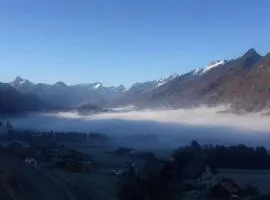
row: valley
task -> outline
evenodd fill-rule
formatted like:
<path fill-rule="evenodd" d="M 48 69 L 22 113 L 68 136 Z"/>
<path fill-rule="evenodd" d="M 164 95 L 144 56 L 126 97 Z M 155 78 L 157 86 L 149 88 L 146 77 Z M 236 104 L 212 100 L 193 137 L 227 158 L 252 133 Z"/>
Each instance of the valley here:
<path fill-rule="evenodd" d="M 130 143 L 114 143 L 114 135 L 106 136 L 100 133 L 60 132 L 21 131 L 13 129 L 6 135 L 0 135 L 0 157 L 1 161 L 0 168 L 0 181 L 5 187 L 0 186 L 0 198 L 6 200 L 54 199 L 65 200 L 101 200 L 105 199 L 112 200 L 127 198 L 131 195 L 137 198 L 152 195 L 165 195 L 175 195 L 182 199 L 219 199 L 219 194 L 212 189 L 224 183 L 233 185 L 234 190 L 228 190 L 229 194 L 237 194 L 244 197 L 269 195 L 269 163 L 267 159 L 269 155 L 265 153 L 265 149 L 259 146 L 255 148 L 236 144 L 232 146 L 222 146 L 201 145 L 195 141 L 178 146 L 178 148 L 157 146 L 139 147 L 130 148 Z M 202 170 L 200 177 L 204 177 L 209 164 L 217 159 L 213 155 L 219 152 L 218 148 L 226 150 L 223 152 L 224 159 L 220 159 L 216 164 L 216 173 L 207 175 L 214 179 L 206 182 L 207 186 L 200 183 L 190 183 L 186 177 L 188 173 L 186 171 L 192 163 L 196 161 L 199 170 Z M 198 150 L 209 156 L 210 160 L 203 165 L 204 161 L 192 156 L 191 152 L 198 154 Z M 234 151 L 238 155 L 245 152 L 246 158 L 237 163 L 229 151 Z M 133 136 L 133 140 L 144 140 L 153 136 Z M 149 193 L 138 185 L 144 187 L 149 184 L 153 189 L 153 193 Z M 164 182 L 163 188 L 151 182 L 152 179 Z M 175 176 L 175 179 L 155 179 L 160 176 L 160 178 Z M 26 158 L 31 158 L 35 162 L 27 163 Z M 250 159 L 259 159 L 261 162 L 250 162 Z M 256 152 L 257 157 L 253 157 L 250 150 Z M 184 156 L 189 154 L 188 161 Z M 180 178 L 178 173 L 184 173 Z M 183 165 L 183 161 L 187 162 L 187 165 Z M 178 164 L 180 158 L 182 165 Z M 170 190 L 164 190 L 165 186 Z M 179 165 L 183 167 L 174 168 Z M 136 185 L 138 180 L 140 184 Z"/>
<path fill-rule="evenodd" d="M 0 13 L 0 200 L 270 200 L 270 60 L 269 37 L 270 1 L 214 1 L 194 1 L 116 0 L 100 1 L 48 0 L 44 1 L 30 0 L 1 1 Z"/>

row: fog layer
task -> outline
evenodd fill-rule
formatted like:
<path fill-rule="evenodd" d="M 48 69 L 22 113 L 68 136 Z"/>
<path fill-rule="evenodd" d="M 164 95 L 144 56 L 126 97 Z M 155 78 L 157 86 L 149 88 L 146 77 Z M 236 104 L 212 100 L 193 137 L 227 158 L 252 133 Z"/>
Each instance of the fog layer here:
<path fill-rule="evenodd" d="M 250 145 L 263 145 L 269 147 L 270 141 L 270 117 L 262 116 L 258 114 L 252 114 L 241 116 L 230 114 L 223 114 L 215 113 L 222 108 L 211 109 L 202 107 L 197 109 L 161 110 L 127 111 L 129 112 L 107 113 L 85 116 L 81 116 L 77 113 L 68 113 L 44 114 L 10 119 L 15 127 L 22 129 L 32 129 L 40 131 L 49 131 L 47 130 L 62 131 L 93 132 L 101 132 L 106 134 L 122 145 L 129 145 L 140 147 L 174 147 L 188 143 L 192 140 L 195 139 L 204 144 L 237 144 L 242 143 Z"/>

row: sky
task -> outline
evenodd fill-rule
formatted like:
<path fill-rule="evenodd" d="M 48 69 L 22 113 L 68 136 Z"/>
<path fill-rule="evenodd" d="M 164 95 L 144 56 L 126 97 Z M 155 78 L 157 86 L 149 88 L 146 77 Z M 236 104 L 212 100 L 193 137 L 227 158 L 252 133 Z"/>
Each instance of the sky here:
<path fill-rule="evenodd" d="M 269 43 L 270 39 L 270 0 L 228 0 L 224 1 L 210 0 L 78 0 L 0 0 L 0 82 L 9 82 L 19 75 L 34 82 L 52 83 L 60 81 L 70 84 L 95 82 L 100 81 L 106 86 L 124 84 L 128 86 L 134 83 L 166 77 L 173 73 L 181 74 L 198 67 L 203 67 L 213 60 L 234 58 L 240 56 L 251 48 L 255 48 L 259 53 L 264 54 L 270 51 Z"/>

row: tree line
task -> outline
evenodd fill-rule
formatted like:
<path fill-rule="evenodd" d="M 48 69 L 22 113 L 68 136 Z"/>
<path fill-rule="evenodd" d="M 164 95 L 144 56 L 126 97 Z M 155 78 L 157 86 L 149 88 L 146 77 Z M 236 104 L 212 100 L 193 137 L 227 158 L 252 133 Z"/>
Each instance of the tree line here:
<path fill-rule="evenodd" d="M 108 140 L 108 139 L 107 135 L 101 133 L 95 132 L 86 133 L 78 132 L 56 132 L 52 131 L 46 132 L 39 132 L 28 130 L 21 131 L 17 130 L 10 130 L 8 134 L 6 134 L 0 135 L 0 140 L 5 141 L 16 140 L 20 140 L 26 142 L 33 143 L 33 144 L 41 142 L 82 142 L 92 140 L 92 139 L 100 141 L 104 141 Z"/>
<path fill-rule="evenodd" d="M 247 146 L 243 144 L 229 146 L 217 145 L 209 145 L 201 146 L 197 141 L 193 141 L 190 146 L 182 147 L 175 150 L 173 154 L 173 158 L 178 161 L 180 165 L 184 165 L 192 160 L 193 158 L 198 152 L 206 157 L 208 163 L 217 168 L 238 169 L 270 169 L 270 156 L 265 147 L 261 146 L 253 147 Z"/>

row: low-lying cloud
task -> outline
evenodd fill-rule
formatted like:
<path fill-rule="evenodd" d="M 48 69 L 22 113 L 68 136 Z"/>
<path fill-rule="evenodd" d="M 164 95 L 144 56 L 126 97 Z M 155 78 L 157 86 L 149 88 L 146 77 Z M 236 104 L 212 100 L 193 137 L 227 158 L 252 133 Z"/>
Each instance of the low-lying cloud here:
<path fill-rule="evenodd" d="M 227 113 L 217 113 L 225 109 L 221 105 L 220 107 L 212 108 L 203 107 L 191 109 L 180 109 L 152 110 L 130 111 L 114 113 L 103 113 L 92 115 L 82 116 L 75 112 L 52 114 L 61 118 L 62 118 L 93 120 L 122 119 L 120 120 L 135 120 L 140 121 L 144 120 L 168 123 L 204 126 L 202 125 L 211 126 L 219 126 L 226 127 L 235 128 L 243 130 L 252 130 L 257 131 L 266 132 L 270 131 L 270 116 L 263 116 L 259 113 L 255 113 L 242 115 L 238 115 Z"/>
<path fill-rule="evenodd" d="M 82 116 L 75 112 L 37 115 L 20 118 L 10 119 L 16 127 L 24 129 L 32 129 L 46 131 L 51 130 L 58 131 L 101 132 L 107 134 L 113 138 L 117 138 L 117 142 L 122 145 L 130 145 L 138 147 L 174 147 L 188 143 L 192 140 L 195 139 L 202 143 L 209 144 L 209 143 L 218 144 L 237 144 L 242 143 L 252 145 L 262 145 L 269 146 L 270 134 L 268 134 L 270 129 L 269 117 L 252 114 L 241 116 L 230 114 L 226 114 L 216 113 L 223 108 L 210 108 L 203 107 L 195 109 L 159 110 L 127 111 L 119 109 L 121 112 L 104 113 L 86 116 Z"/>

